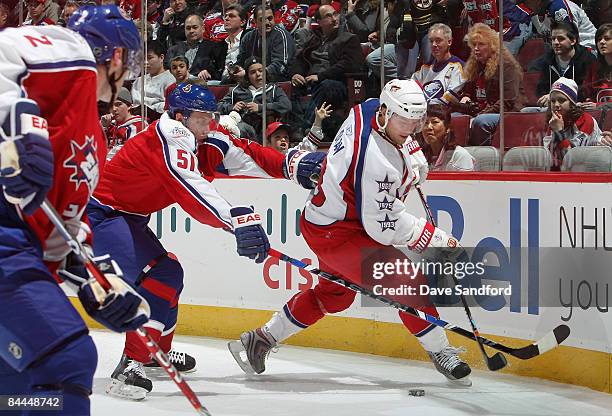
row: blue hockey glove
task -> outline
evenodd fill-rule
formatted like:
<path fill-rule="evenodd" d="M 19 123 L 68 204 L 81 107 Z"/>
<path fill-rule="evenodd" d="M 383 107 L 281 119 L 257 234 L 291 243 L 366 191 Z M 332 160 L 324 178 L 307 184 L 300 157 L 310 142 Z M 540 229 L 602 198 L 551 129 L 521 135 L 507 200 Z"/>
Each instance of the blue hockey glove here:
<path fill-rule="evenodd" d="M 109 255 L 93 258 L 94 263 L 109 281 L 112 287 L 107 293 L 94 278 L 89 276 L 85 266 L 77 255 L 70 253 L 65 260 L 64 268 L 58 271 L 58 275 L 70 286 L 75 289 L 82 304 L 87 313 L 99 323 L 116 332 L 123 332 L 135 330 L 148 321 L 150 314 L 150 308 L 146 300 L 142 297 L 126 282 L 122 278 L 122 273 L 116 262 L 112 260 Z"/>
<path fill-rule="evenodd" d="M 266 234 L 261 225 L 261 216 L 253 211 L 253 207 L 241 206 L 236 206 L 230 209 L 230 213 L 232 217 L 232 222 L 234 229 L 234 233 L 237 243 L 237 251 L 239 255 L 255 260 L 256 263 L 261 263 L 267 258 L 270 245 Z"/>
<path fill-rule="evenodd" d="M 306 189 L 314 189 L 316 186 L 320 175 L 322 164 L 327 154 L 323 152 L 309 152 L 292 149 L 287 154 L 283 166 L 283 170 L 285 178 L 290 179 L 301 186 Z"/>
<path fill-rule="evenodd" d="M 6 199 L 13 204 L 18 204 L 26 214 L 30 215 L 39 208 L 52 185 L 53 177 L 53 154 L 47 128 L 47 121 L 38 115 L 39 109 L 35 102 L 30 100 L 19 100 L 12 107 L 8 116 L 0 131 L 0 180 Z"/>

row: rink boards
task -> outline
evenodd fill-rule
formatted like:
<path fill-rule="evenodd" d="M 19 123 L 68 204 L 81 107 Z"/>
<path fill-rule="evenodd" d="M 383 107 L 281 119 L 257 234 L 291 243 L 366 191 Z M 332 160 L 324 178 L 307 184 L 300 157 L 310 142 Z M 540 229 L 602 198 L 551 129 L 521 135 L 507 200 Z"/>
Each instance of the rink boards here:
<path fill-rule="evenodd" d="M 423 188 L 442 228 L 450 230 L 467 246 L 496 243 L 508 247 L 597 247 L 602 250 L 612 250 L 612 175 L 592 175 L 587 179 L 566 175 L 539 176 L 531 174 L 473 174 L 459 178 L 451 174 L 434 174 Z M 235 339 L 243 330 L 261 325 L 297 291 L 308 289 L 316 283 L 316 277 L 269 257 L 262 267 L 235 255 L 235 240 L 231 234 L 198 224 L 176 205 L 153 215 L 150 224 L 167 249 L 177 255 L 185 271 L 185 288 L 182 294 L 178 333 Z M 582 277 L 576 275 L 574 292 L 564 293 L 565 304 L 572 298 L 573 307 L 546 308 L 531 294 L 538 284 L 538 267 L 531 258 L 519 252 L 520 274 L 511 278 L 521 287 L 506 304 L 494 311 L 472 308 L 482 333 L 518 346 L 540 337 L 558 324 L 566 323 L 573 331 L 565 346 L 543 356 L 527 361 L 511 359 L 507 372 L 550 379 L 611 392 L 612 360 L 611 347 L 612 319 L 605 305 L 609 289 L 607 284 L 594 288 L 581 285 L 580 304 L 575 293 Z M 358 297 L 355 304 L 344 313 L 328 317 L 291 339 L 290 344 L 354 351 L 424 360 L 428 359 L 415 339 L 404 330 L 395 311 L 381 307 L 362 307 Z M 231 204 L 252 204 L 262 216 L 273 247 L 294 257 L 316 263 L 316 259 L 299 234 L 298 220 L 308 193 L 288 181 L 251 179 L 247 180 L 223 179 L 215 181 L 216 188 Z M 444 319 L 468 327 L 464 312 L 459 308 L 446 308 L 440 312 Z M 465 339 L 451 337 L 451 342 L 468 347 L 469 363 L 482 366 L 477 347 Z M 417 194 L 412 192 L 407 201 L 410 212 L 418 216 L 425 216 Z"/>

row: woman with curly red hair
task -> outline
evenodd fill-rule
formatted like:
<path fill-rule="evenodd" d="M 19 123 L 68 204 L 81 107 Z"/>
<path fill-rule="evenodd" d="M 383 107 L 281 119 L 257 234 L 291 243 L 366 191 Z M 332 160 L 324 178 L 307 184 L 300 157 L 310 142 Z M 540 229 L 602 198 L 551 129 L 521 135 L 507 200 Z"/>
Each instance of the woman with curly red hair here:
<path fill-rule="evenodd" d="M 467 62 L 464 71 L 465 82 L 456 89 L 448 91 L 441 100 L 451 105 L 452 110 L 473 116 L 470 141 L 470 145 L 489 145 L 499 122 L 500 101 L 499 80 L 500 76 L 499 69 L 500 58 L 503 54 L 504 102 L 505 111 L 519 111 L 523 106 L 522 94 L 520 92 L 523 73 L 520 65 L 504 45 L 500 45 L 499 36 L 494 30 L 482 23 L 476 23 L 468 33 L 468 44 L 472 50 Z"/>

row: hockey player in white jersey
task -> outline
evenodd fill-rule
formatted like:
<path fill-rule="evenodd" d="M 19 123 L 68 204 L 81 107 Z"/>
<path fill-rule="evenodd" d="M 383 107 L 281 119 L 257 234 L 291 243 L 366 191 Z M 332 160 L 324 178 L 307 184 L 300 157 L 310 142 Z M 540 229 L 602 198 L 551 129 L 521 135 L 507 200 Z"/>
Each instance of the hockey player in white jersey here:
<path fill-rule="evenodd" d="M 300 224 L 303 236 L 318 258 L 320 269 L 361 284 L 362 249 L 382 249 L 393 252 L 397 259 L 406 256 L 391 246 L 404 246 L 419 252 L 435 246 L 444 258 L 452 259 L 460 246 L 454 238 L 425 220 L 414 216 L 405 209 L 404 200 L 412 186 L 425 180 L 428 170 L 425 158 L 418 144 L 411 136 L 422 127 L 426 113 L 426 99 L 418 83 L 412 80 L 393 80 L 385 85 L 379 100 L 372 99 L 354 107 L 343 124 L 330 148 L 318 185 L 307 202 Z M 262 373 L 265 369 L 265 360 L 271 349 L 292 335 L 314 324 L 325 315 L 343 311 L 352 305 L 356 292 L 321 278 L 314 288 L 296 294 L 263 327 L 241 334 L 240 340 L 229 342 L 230 351 L 243 370 L 248 373 Z M 472 369 L 457 356 L 460 350 L 450 346 L 444 330 L 400 311 L 401 321 L 417 338 L 429 355 L 437 370 L 450 380 L 465 385 L 472 385 L 468 377 Z M 432 315 L 438 315 L 435 305 L 423 306 L 412 305 Z M 240 356 L 246 351 L 246 360 Z"/>

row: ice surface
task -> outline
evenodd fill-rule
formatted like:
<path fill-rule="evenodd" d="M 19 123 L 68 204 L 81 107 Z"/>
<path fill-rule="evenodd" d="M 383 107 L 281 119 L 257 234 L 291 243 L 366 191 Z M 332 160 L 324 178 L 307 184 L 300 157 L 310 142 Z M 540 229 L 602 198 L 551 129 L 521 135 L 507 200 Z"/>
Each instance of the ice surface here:
<path fill-rule="evenodd" d="M 226 340 L 195 337 L 177 336 L 173 346 L 196 357 L 199 370 L 184 377 L 214 416 L 319 416 L 459 416 L 476 415 L 499 416 L 601 416 L 612 415 L 612 395 L 596 392 L 588 389 L 529 378 L 479 371 L 472 372 L 473 387 L 469 388 L 454 388 L 428 363 L 327 350 L 284 346 L 269 358 L 266 374 L 248 377 L 239 368 L 227 350 Z M 98 348 L 99 362 L 94 382 L 94 392 L 92 396 L 92 414 L 96 416 L 148 416 L 196 414 L 175 385 L 166 377 L 152 377 L 154 388 L 145 401 L 133 402 L 108 396 L 103 392 L 110 374 L 119 360 L 123 346 L 123 336 L 109 332 L 93 331 L 92 335 Z M 412 387 L 425 389 L 425 397 L 412 397 L 408 392 Z"/>

